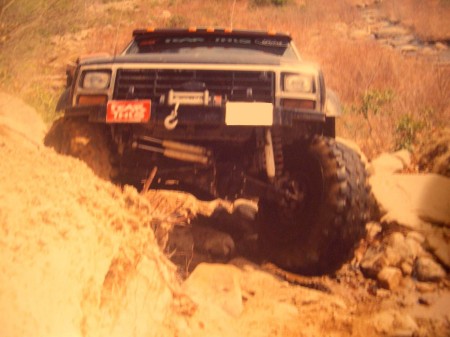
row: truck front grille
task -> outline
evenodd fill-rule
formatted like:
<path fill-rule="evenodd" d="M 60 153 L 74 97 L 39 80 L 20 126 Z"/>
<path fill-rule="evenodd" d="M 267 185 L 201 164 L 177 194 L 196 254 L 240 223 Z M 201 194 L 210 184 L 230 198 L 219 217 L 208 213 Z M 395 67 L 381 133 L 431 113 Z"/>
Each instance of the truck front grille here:
<path fill-rule="evenodd" d="M 274 94 L 275 76 L 273 72 L 259 71 L 229 71 L 209 70 L 143 69 L 119 69 L 117 72 L 114 93 L 114 99 L 151 99 L 153 102 L 158 103 L 162 95 L 166 95 L 171 89 L 175 91 L 201 91 L 208 90 L 210 95 L 220 95 L 225 99 L 229 101 L 260 102 L 274 102 Z"/>

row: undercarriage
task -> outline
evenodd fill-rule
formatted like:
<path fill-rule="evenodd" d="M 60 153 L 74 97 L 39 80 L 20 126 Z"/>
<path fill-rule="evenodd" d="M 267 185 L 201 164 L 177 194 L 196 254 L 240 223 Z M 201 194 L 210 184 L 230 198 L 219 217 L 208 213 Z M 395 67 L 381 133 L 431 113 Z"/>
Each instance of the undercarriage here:
<path fill-rule="evenodd" d="M 65 117 L 57 121 L 46 136 L 45 143 L 60 152 L 83 159 L 98 175 L 120 184 L 131 184 L 140 189 L 170 189 L 188 191 L 202 199 L 219 198 L 235 199 L 244 197 L 258 200 L 257 224 L 261 254 L 287 269 L 308 274 L 319 274 L 335 270 L 346 260 L 363 233 L 367 216 L 369 192 L 364 165 L 356 152 L 324 135 L 306 133 L 296 137 L 292 130 L 262 127 L 246 128 L 238 137 L 217 141 L 194 139 L 188 142 L 158 138 L 143 133 L 129 126 L 121 127 L 89 122 L 85 119 Z M 74 140 L 84 139 L 81 145 Z"/>
<path fill-rule="evenodd" d="M 144 135 L 135 135 L 139 132 L 129 132 L 133 137 L 126 136 L 128 130 L 119 130 L 112 128 L 119 159 L 117 182 L 131 184 L 139 188 L 150 177 L 152 187 L 188 190 L 198 197 L 208 197 L 232 199 L 241 198 L 258 198 L 262 196 L 276 200 L 286 200 L 292 202 L 301 202 L 303 192 L 287 183 L 284 170 L 283 146 L 287 145 L 286 140 L 281 137 L 282 129 L 265 128 L 237 129 L 234 136 L 232 130 L 227 130 L 228 136 L 225 140 L 218 141 L 221 137 L 216 135 L 213 140 L 194 140 L 190 143 L 182 142 L 175 140 L 166 140 Z M 293 138 L 288 140 L 292 143 L 296 142 Z"/>

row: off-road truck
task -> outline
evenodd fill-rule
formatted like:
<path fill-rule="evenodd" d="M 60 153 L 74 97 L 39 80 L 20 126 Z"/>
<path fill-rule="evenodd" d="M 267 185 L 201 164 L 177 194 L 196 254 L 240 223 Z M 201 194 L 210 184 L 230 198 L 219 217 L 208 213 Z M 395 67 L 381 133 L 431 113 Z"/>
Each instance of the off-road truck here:
<path fill-rule="evenodd" d="M 260 251 L 267 258 L 286 269 L 311 274 L 334 271 L 348 258 L 363 232 L 367 211 L 368 192 L 365 169 L 358 154 L 335 140 L 335 119 L 339 112 L 339 104 L 334 95 L 327 93 L 322 72 L 317 66 L 302 61 L 289 35 L 284 33 L 209 28 L 191 29 L 150 29 L 134 30 L 131 42 L 119 56 L 80 58 L 74 69 L 68 71 L 67 89 L 61 97 L 56 109 L 64 111 L 64 117 L 56 121 L 44 141 L 59 151 L 85 160 L 99 175 L 117 182 L 139 185 L 142 181 L 151 182 L 151 187 L 188 190 L 200 197 L 208 196 L 232 199 L 242 197 L 258 199 L 257 221 Z"/>

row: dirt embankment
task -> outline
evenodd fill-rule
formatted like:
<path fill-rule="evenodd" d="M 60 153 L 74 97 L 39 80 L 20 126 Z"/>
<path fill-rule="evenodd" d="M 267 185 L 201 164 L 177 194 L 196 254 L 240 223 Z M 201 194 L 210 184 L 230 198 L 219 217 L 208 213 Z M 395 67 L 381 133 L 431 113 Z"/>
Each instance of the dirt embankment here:
<path fill-rule="evenodd" d="M 422 291 L 418 289 L 410 277 L 405 277 L 401 287 L 381 287 L 378 281 L 362 276 L 358 264 L 363 253 L 332 277 L 303 278 L 295 275 L 283 274 L 267 265 L 262 267 L 237 257 L 228 264 L 200 264 L 186 281 L 181 281 L 174 266 L 158 247 L 155 240 L 164 241 L 164 225 L 175 211 L 204 212 L 218 204 L 201 204 L 185 194 L 159 194 L 155 191 L 145 198 L 131 188 L 121 189 L 96 177 L 84 163 L 76 159 L 62 156 L 41 145 L 44 128 L 32 109 L 13 97 L 2 94 L 0 104 L 0 199 L 0 313 L 0 336 L 7 336 L 237 336 L 447 336 L 450 331 L 449 318 L 446 312 L 450 297 L 445 282 L 421 282 Z"/>

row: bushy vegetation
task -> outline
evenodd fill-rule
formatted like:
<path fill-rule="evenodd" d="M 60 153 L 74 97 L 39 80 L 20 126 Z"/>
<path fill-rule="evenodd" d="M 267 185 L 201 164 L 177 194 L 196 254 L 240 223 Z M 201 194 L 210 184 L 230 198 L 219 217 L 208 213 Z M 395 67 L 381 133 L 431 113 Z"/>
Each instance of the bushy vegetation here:
<path fill-rule="evenodd" d="M 363 27 L 360 10 L 349 0 L 292 0 L 288 1 L 262 0 L 191 1 L 169 0 L 0 0 L 0 89 L 21 96 L 37 108 L 49 123 L 55 116 L 53 108 L 64 85 L 65 65 L 81 54 L 119 51 L 126 45 L 134 28 L 145 27 L 213 26 L 288 31 L 292 34 L 304 59 L 319 63 L 323 68 L 327 84 L 339 95 L 343 103 L 345 113 L 338 123 L 338 135 L 356 140 L 370 157 L 382 151 L 414 146 L 417 139 L 448 124 L 450 113 L 450 69 L 423 58 L 407 57 L 370 39 L 351 40 L 347 31 L 352 27 Z M 450 6 L 444 1 L 395 0 L 383 2 L 380 6 L 390 15 L 414 24 L 423 36 L 429 35 L 450 36 L 449 20 Z"/>

